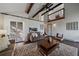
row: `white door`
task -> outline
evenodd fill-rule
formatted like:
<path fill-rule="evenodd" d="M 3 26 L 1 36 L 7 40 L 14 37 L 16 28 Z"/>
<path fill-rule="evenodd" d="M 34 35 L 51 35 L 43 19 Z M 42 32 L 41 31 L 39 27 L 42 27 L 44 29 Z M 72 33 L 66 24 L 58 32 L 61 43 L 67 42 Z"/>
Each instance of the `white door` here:
<path fill-rule="evenodd" d="M 11 21 L 10 24 L 10 38 L 11 40 L 15 40 L 17 42 L 23 41 L 22 32 L 23 34 L 23 22 L 19 22 Z"/>

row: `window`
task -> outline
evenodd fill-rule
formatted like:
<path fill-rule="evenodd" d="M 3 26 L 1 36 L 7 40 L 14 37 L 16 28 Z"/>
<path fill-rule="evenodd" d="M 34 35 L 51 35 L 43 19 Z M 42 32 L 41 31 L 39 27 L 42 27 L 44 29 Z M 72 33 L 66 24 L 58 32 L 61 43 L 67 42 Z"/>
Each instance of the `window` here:
<path fill-rule="evenodd" d="M 69 22 L 71 23 L 66 23 L 66 30 L 78 30 L 78 22 Z"/>

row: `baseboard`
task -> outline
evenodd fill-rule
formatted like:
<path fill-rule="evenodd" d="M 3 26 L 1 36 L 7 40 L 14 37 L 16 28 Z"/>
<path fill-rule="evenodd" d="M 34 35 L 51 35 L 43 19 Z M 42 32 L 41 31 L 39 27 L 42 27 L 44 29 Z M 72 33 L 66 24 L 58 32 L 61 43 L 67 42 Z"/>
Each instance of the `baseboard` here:
<path fill-rule="evenodd" d="M 74 42 L 79 42 L 79 40 L 75 40 L 67 39 L 63 39 L 66 40 Z"/>

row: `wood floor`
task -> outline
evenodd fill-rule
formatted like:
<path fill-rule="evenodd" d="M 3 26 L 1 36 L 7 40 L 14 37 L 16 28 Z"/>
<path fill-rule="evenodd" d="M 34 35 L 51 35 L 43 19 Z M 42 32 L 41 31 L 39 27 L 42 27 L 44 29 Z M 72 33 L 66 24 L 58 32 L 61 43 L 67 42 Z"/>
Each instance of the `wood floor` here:
<path fill-rule="evenodd" d="M 64 39 L 62 43 L 70 45 L 75 47 L 78 48 L 78 57 L 79 55 L 79 42 L 75 42 Z M 6 50 L 2 52 L 5 52 L 9 50 L 6 49 Z M 10 54 L 13 55 L 15 53 Z M 12 50 L 14 49 L 10 49 Z M 0 53 L 1 55 L 1 51 Z M 11 45 L 11 47 L 12 47 L 12 46 Z M 14 51 L 12 51 L 12 52 L 13 52 Z"/>
<path fill-rule="evenodd" d="M 6 49 L 2 51 L 0 51 L 0 56 L 12 56 L 14 55 L 15 48 L 15 44 L 10 44 L 7 49 Z M 9 53 L 6 52 L 9 51 Z M 7 54 L 8 55 L 6 55 L 6 54 Z"/>

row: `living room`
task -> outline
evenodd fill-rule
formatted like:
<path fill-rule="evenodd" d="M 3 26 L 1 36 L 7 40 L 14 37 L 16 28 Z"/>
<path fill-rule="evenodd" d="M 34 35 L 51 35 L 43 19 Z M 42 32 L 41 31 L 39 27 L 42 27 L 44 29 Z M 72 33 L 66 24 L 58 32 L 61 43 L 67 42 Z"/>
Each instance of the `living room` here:
<path fill-rule="evenodd" d="M 0 35 L 1 35 L 0 37 L 4 37 L 2 38 L 0 38 L 0 55 L 3 56 L 7 56 L 5 55 L 10 56 L 44 56 L 42 55 L 48 56 L 46 55 L 51 56 L 78 56 L 79 54 L 79 42 L 78 37 L 79 39 L 78 34 L 79 36 L 78 30 L 79 26 L 78 21 L 79 23 L 78 17 L 79 7 L 78 9 L 79 4 L 77 3 L 10 3 L 12 4 L 7 3 L 3 3 L 1 4 L 0 2 Z M 47 50 L 42 48 L 42 50 L 41 51 L 40 44 L 43 44 L 47 49 Z M 34 36 L 39 37 L 37 38 L 35 40 L 33 39 L 32 39 L 31 34 Z M 52 42 L 55 43 L 55 41 L 57 45 L 54 48 Z M 45 40 L 48 40 L 49 43 L 45 43 Z M 57 39 L 55 40 L 54 40 L 51 42 L 52 39 Z M 40 39 L 44 39 L 44 42 L 43 40 L 41 41 Z M 40 32 L 40 36 L 38 35 Z M 33 35 L 32 33 L 33 31 Z M 49 50 L 48 48 L 49 46 Z M 50 49 L 51 47 L 51 51 Z M 50 54 L 49 52 L 50 50 Z M 52 44 L 49 44 L 50 43 Z M 42 51 L 43 50 L 45 51 Z M 39 52 L 40 51 L 42 52 Z"/>

